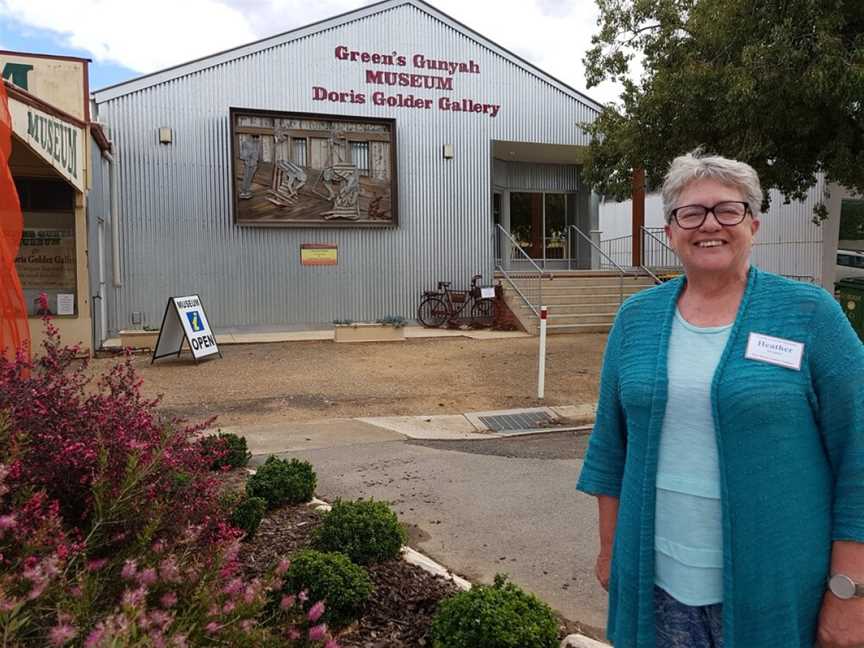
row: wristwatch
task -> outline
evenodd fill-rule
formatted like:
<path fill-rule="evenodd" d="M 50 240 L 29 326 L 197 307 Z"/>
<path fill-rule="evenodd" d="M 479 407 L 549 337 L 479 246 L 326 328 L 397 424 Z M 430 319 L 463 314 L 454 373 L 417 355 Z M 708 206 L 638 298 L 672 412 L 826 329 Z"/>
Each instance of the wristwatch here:
<path fill-rule="evenodd" d="M 843 574 L 835 574 L 828 580 L 828 588 L 837 598 L 845 600 L 855 598 L 864 598 L 864 584 L 856 582 L 849 577 Z"/>

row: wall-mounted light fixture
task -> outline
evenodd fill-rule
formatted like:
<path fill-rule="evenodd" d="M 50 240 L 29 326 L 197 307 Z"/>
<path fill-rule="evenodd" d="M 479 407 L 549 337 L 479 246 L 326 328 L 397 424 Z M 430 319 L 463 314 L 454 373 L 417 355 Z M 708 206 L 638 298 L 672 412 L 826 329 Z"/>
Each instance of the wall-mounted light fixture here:
<path fill-rule="evenodd" d="M 173 139 L 173 133 L 171 127 L 160 127 L 158 130 L 159 144 L 168 144 L 172 143 Z"/>
<path fill-rule="evenodd" d="M 452 144 L 443 144 L 443 159 L 452 159 L 454 156 L 454 148 Z"/>

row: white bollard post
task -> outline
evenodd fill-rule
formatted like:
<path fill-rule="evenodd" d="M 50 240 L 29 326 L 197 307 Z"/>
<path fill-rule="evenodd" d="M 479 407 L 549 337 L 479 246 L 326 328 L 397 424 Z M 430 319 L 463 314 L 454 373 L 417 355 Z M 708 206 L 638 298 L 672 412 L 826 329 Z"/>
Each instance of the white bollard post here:
<path fill-rule="evenodd" d="M 547 307 L 541 305 L 540 314 L 540 329 L 539 352 L 538 383 L 538 399 L 543 399 L 545 390 L 546 337 L 547 317 Z"/>

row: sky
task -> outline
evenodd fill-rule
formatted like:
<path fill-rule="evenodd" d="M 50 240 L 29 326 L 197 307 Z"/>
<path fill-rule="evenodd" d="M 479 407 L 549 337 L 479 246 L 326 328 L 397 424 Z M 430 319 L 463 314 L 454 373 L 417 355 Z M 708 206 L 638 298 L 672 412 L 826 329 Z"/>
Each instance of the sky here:
<path fill-rule="evenodd" d="M 0 49 L 91 58 L 89 87 L 93 90 L 315 22 L 373 3 L 355 0 L 0 0 Z M 598 10 L 593 0 L 431 0 L 436 8 L 599 102 L 616 101 L 621 88 L 606 83 L 590 89 L 586 88 L 582 58 L 597 27 Z"/>

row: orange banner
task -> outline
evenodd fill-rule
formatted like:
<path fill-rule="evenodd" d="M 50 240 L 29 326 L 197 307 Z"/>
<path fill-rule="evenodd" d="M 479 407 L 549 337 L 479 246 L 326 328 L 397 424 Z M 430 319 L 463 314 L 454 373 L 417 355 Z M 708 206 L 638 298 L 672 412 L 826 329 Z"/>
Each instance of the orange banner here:
<path fill-rule="evenodd" d="M 21 239 L 23 223 L 18 194 L 13 181 L 9 164 L 12 147 L 12 127 L 5 82 L 0 79 L 0 353 L 12 359 L 17 349 L 23 349 L 29 358 L 30 339 L 26 308 L 20 283 L 15 264 L 15 259 Z"/>

